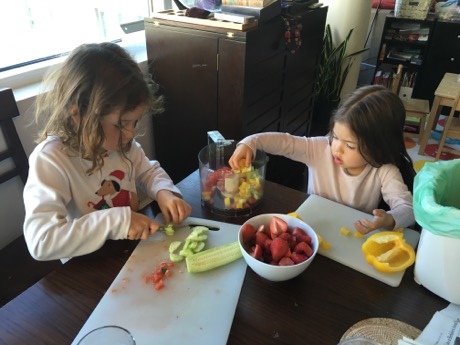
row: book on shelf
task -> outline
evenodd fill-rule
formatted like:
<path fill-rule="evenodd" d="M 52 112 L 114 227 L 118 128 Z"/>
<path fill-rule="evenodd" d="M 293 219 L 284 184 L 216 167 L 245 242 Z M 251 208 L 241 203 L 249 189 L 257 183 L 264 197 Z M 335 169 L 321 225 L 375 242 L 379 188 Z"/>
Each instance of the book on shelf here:
<path fill-rule="evenodd" d="M 391 78 L 391 72 L 384 72 L 382 78 L 381 85 L 386 86 L 384 87 L 390 88 L 391 84 L 390 82 Z"/>
<path fill-rule="evenodd" d="M 269 5 L 274 1 L 272 0 L 222 0 L 222 5 L 244 6 L 251 7 L 263 8 Z"/>
<path fill-rule="evenodd" d="M 374 77 L 374 81 L 373 84 L 376 85 L 380 85 L 381 83 L 382 74 L 382 70 L 378 70 L 375 75 Z"/>

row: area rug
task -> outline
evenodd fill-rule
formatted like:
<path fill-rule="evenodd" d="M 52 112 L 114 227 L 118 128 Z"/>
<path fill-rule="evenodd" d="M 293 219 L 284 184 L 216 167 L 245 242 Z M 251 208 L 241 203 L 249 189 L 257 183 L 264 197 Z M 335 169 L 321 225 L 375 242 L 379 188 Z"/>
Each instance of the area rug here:
<path fill-rule="evenodd" d="M 421 170 L 426 162 L 430 162 L 435 161 L 436 152 L 437 152 L 438 141 L 432 138 L 430 138 L 426 147 L 425 151 L 425 155 L 421 155 L 418 153 L 419 149 L 418 140 L 410 138 L 405 138 L 405 143 L 406 149 L 414 164 L 414 168 L 417 172 Z M 441 155 L 440 160 L 444 160 L 459 159 L 460 155 L 451 154 L 444 152 Z M 458 145 L 446 145 L 446 147 L 454 147 Z"/>

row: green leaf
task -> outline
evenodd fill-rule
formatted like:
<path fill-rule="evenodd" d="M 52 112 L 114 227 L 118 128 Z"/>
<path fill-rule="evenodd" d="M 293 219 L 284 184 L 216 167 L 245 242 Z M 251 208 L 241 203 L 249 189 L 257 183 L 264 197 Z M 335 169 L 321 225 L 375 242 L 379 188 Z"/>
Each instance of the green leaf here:
<path fill-rule="evenodd" d="M 369 49 L 365 48 L 351 53 L 347 53 L 348 44 L 353 32 L 353 28 L 349 31 L 345 39 L 337 45 L 334 45 L 331 28 L 328 23 L 325 30 L 325 34 L 323 40 L 323 48 L 321 52 L 317 77 L 315 85 L 315 102 L 333 102 L 340 99 L 340 94 L 344 85 L 347 76 L 355 60 L 355 57 Z"/>

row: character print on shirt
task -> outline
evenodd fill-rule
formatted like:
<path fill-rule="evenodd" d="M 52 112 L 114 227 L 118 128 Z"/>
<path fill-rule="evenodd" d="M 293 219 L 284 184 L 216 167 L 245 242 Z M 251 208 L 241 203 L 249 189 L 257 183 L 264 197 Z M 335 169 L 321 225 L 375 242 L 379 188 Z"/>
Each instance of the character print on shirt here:
<path fill-rule="evenodd" d="M 115 170 L 108 175 L 101 183 L 101 187 L 96 191 L 96 195 L 101 197 L 100 201 L 96 203 L 88 202 L 88 206 L 93 208 L 97 210 L 100 210 L 114 207 L 129 206 L 136 212 L 138 208 L 137 194 L 128 190 L 122 188 L 122 181 L 125 177 L 125 173 L 120 170 Z"/>

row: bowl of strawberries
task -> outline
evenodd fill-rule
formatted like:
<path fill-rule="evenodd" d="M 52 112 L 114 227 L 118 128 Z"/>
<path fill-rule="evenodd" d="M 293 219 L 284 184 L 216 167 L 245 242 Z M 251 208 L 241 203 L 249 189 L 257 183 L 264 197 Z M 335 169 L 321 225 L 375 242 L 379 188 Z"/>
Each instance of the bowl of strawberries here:
<path fill-rule="evenodd" d="M 238 239 L 243 256 L 247 264 L 255 273 L 264 278 L 271 281 L 283 281 L 291 279 L 302 273 L 312 262 L 318 251 L 319 245 L 319 240 L 314 230 L 307 224 L 301 220 L 295 217 L 283 214 L 272 213 L 266 214 L 258 215 L 247 220 L 241 227 L 238 234 Z"/>

